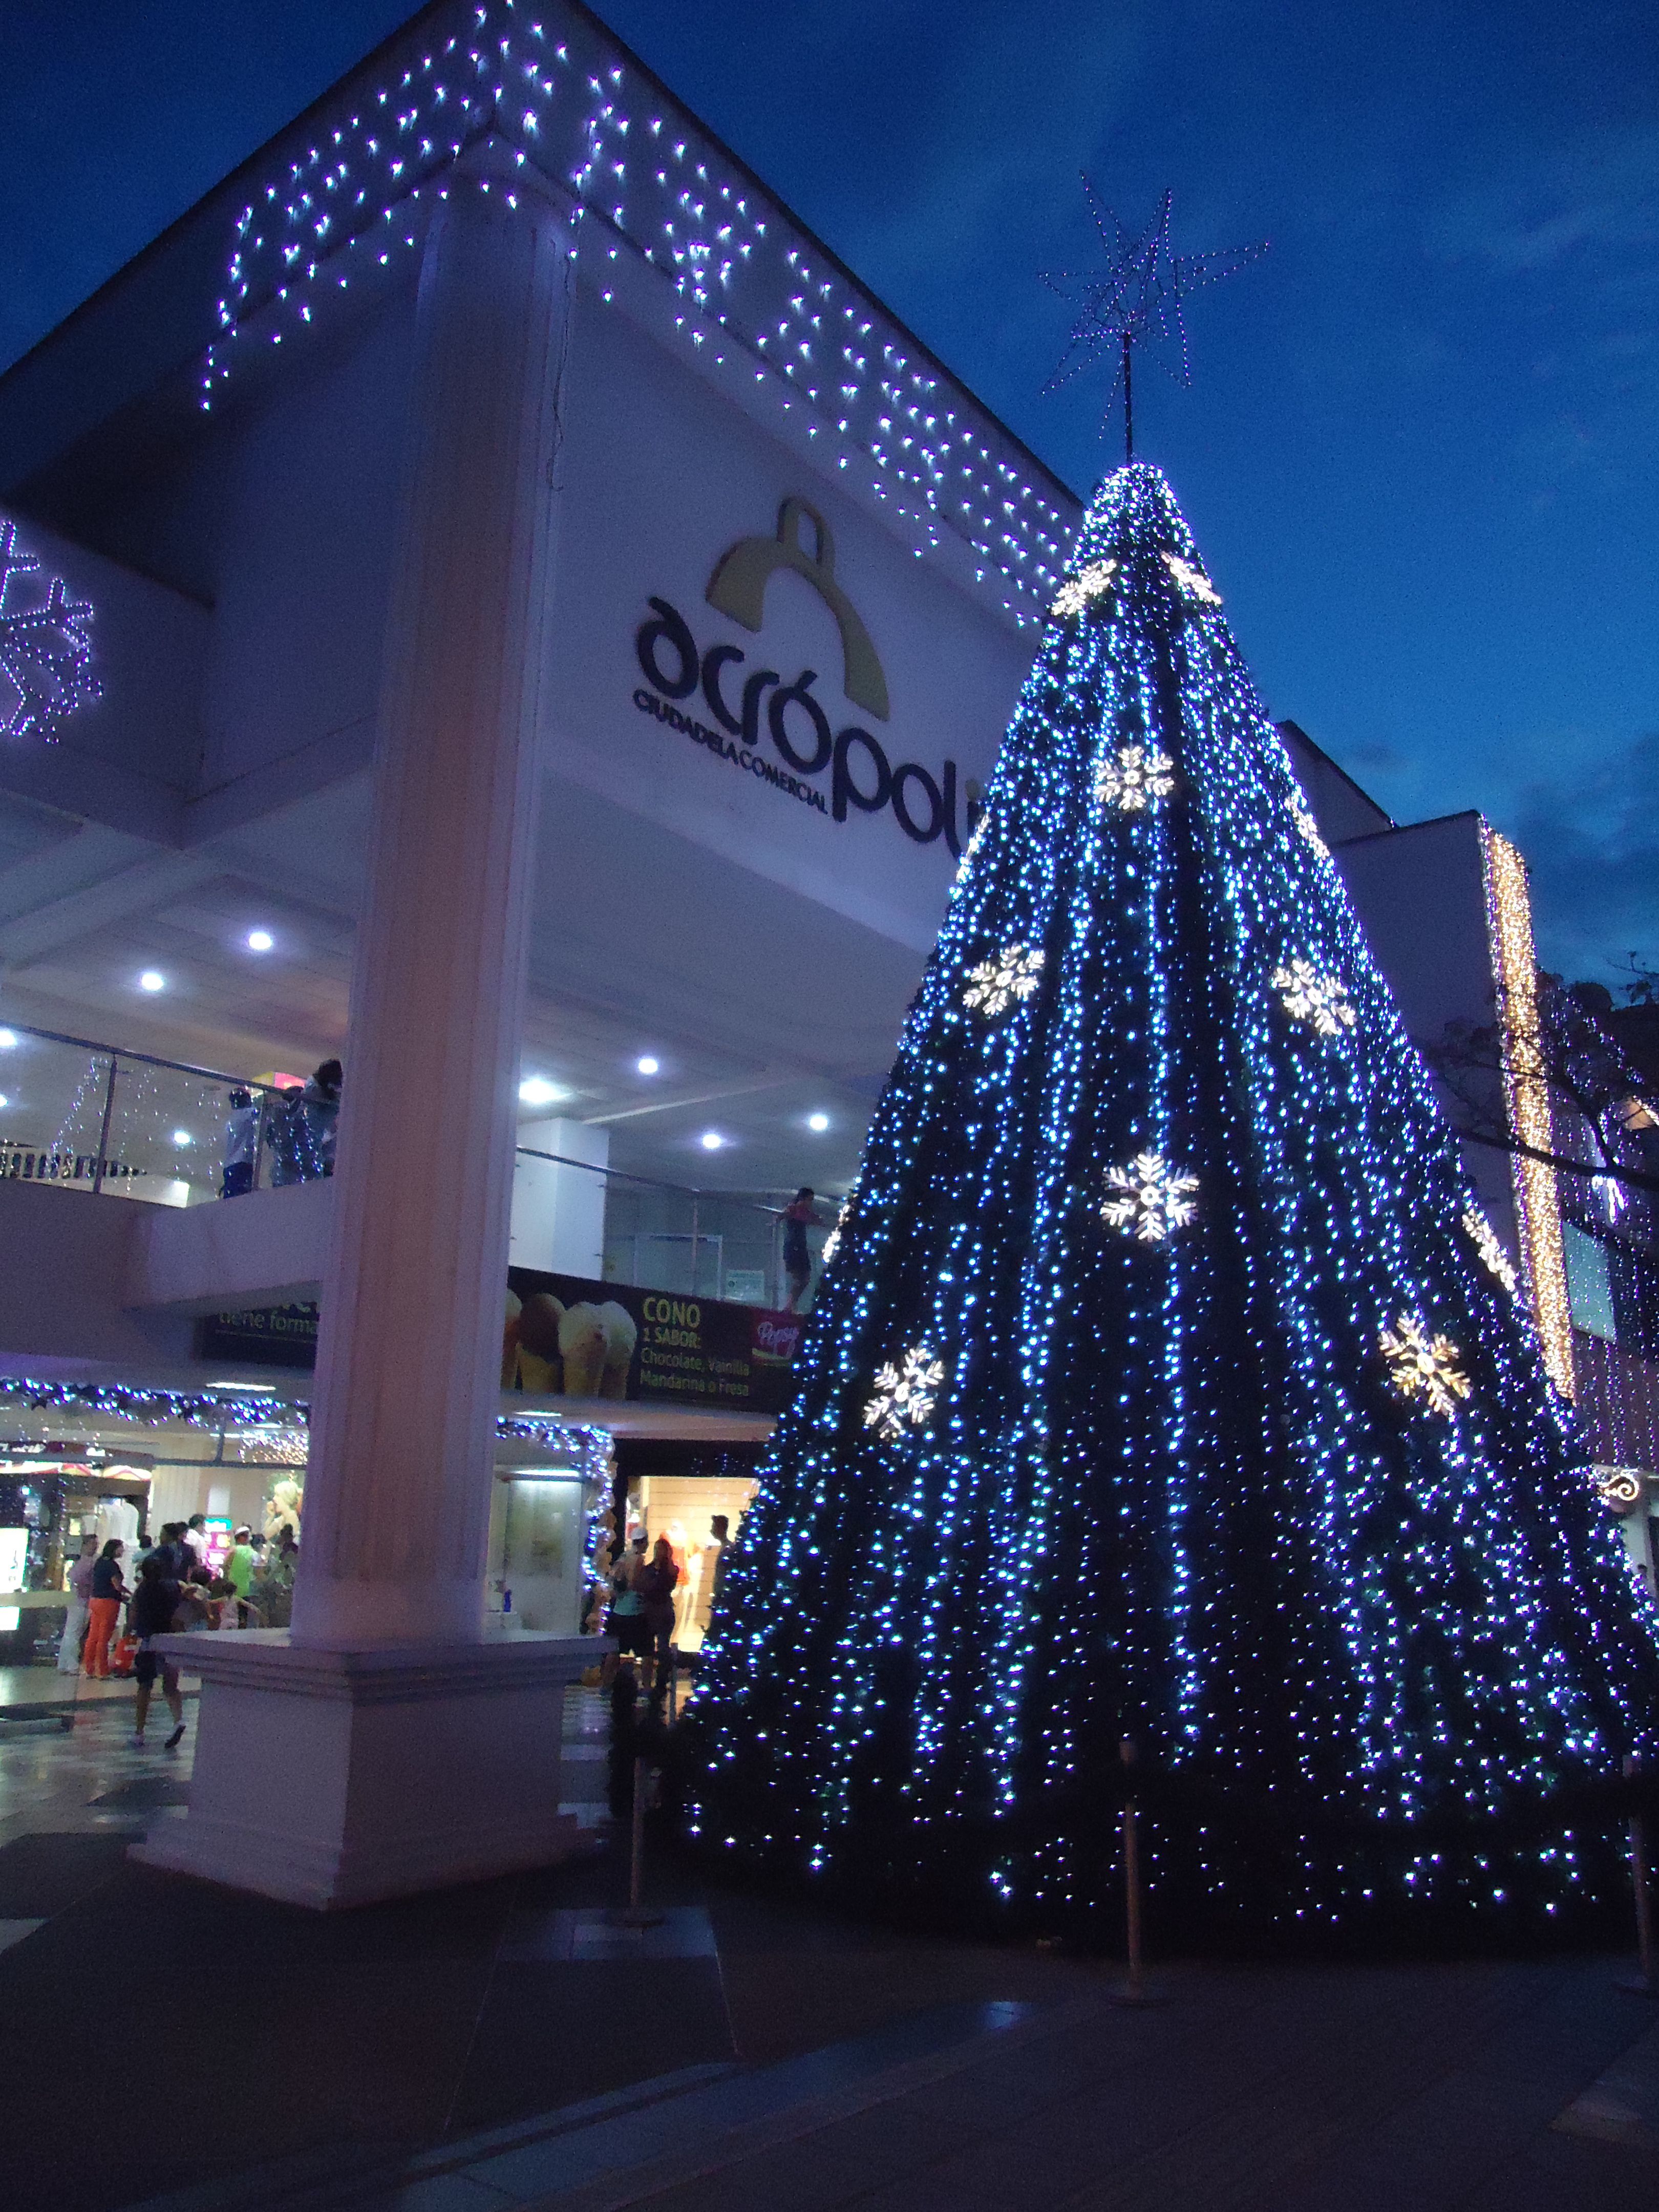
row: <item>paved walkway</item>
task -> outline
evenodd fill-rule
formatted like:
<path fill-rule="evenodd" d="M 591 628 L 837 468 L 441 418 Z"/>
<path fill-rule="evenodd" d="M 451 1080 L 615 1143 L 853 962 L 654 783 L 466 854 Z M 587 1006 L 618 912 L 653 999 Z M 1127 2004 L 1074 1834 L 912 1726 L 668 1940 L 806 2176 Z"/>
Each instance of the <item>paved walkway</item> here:
<path fill-rule="evenodd" d="M 610 1920 L 626 1870 L 604 1850 L 560 1869 L 330 1917 L 247 1899 L 126 1863 L 127 1840 L 184 1802 L 194 1724 L 179 1755 L 127 1749 L 128 1710 L 90 1703 L 67 1731 L 34 1722 L 0 1734 L 0 2205 L 99 2212 L 155 2203 L 176 2212 L 1044 2212 L 1051 2207 L 1232 2212 L 1650 2212 L 1659 2203 L 1659 2008 L 1613 1986 L 1618 1962 L 1597 1960 L 1381 1968 L 1177 1966 L 1163 1972 L 1155 2007 L 1117 2008 L 1111 1968 L 1036 1950 L 908 1938 L 710 1887 L 671 1863 L 651 1869 L 663 1923 L 634 1935 Z M 594 1817 L 603 1790 L 603 1713 L 582 1698 L 571 1715 L 565 1794 Z"/>

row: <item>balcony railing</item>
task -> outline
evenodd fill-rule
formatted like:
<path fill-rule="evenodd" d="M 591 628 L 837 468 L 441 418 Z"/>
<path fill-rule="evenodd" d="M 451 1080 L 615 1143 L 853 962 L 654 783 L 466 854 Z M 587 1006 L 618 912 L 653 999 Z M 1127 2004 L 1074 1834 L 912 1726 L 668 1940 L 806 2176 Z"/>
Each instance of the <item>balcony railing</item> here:
<path fill-rule="evenodd" d="M 333 1169 L 333 1114 L 295 1077 L 246 1078 L 14 1023 L 0 1029 L 0 1177 L 46 1182 L 107 1197 L 181 1207 L 327 1176 Z M 585 1197 L 604 1280 L 778 1309 L 789 1302 L 779 1216 L 793 1191 L 714 1191 L 661 1181 L 521 1147 L 520 1160 L 550 1163 L 567 1179 L 578 1212 Z M 809 1232 L 813 1287 L 827 1224 Z M 584 1273 L 549 1256 L 514 1255 L 557 1273 Z"/>

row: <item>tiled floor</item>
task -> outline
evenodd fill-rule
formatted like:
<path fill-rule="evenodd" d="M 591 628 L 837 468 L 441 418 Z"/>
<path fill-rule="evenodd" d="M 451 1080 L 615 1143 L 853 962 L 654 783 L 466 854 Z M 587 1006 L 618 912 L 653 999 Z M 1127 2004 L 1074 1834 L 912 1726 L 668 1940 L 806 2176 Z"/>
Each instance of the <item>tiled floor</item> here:
<path fill-rule="evenodd" d="M 196 2212 L 282 2205 L 284 2212 L 497 2212 L 514 2203 L 582 2212 L 640 2203 L 663 2212 L 906 2212 L 1187 2208 L 1192 2212 L 1652 2212 L 1659 2200 L 1659 2008 L 1615 1989 L 1612 1960 L 1365 1968 L 1183 1966 L 1164 1970 L 1158 2005 L 1127 2012 L 1109 2002 L 1115 1970 L 1048 1953 L 913 1937 L 714 1887 L 653 1846 L 646 1889 L 664 1917 L 641 1930 L 616 1924 L 627 1865 L 600 1847 L 562 1869 L 333 1917 L 273 1905 L 128 1863 L 128 1839 L 176 1812 L 188 1790 L 194 1716 L 179 1753 L 128 1748 L 129 1705 L 82 1703 L 65 1731 L 51 1717 L 0 1724 L 0 2206 L 106 2212 L 163 2197 Z M 582 1697 L 569 1713 L 565 1793 L 597 1825 L 606 1778 L 603 1707 Z M 84 2099 L 97 2124 L 64 2130 Z"/>

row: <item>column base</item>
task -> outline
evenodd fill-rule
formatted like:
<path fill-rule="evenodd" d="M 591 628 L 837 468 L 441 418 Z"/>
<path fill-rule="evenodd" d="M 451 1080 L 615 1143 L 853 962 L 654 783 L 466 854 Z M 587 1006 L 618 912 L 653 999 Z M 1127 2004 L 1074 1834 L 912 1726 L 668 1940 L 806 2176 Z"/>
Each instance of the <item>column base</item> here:
<path fill-rule="evenodd" d="M 553 1863 L 581 1847 L 582 1832 L 575 1816 L 559 1813 L 564 1690 L 611 1648 L 599 1639 L 523 1634 L 471 1643 L 402 1644 L 374 1647 L 293 1646 L 281 1631 L 166 1639 L 161 1646 L 202 1680 L 194 1773 L 187 1814 L 160 1823 L 129 1851 L 141 1862 L 319 1910 L 344 1907 Z"/>

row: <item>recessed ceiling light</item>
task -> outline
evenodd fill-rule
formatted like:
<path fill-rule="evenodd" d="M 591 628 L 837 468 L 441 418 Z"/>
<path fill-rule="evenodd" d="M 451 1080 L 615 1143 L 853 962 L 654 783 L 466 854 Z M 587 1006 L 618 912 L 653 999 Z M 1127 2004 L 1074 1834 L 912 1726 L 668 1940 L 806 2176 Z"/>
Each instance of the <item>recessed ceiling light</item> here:
<path fill-rule="evenodd" d="M 817 1133 L 827 1132 L 830 1126 L 830 1115 L 823 1111 L 817 1111 L 809 1115 L 807 1124 L 809 1129 Z"/>
<path fill-rule="evenodd" d="M 702 1133 L 700 1141 L 703 1149 L 711 1152 L 720 1150 L 724 1145 L 725 1139 L 718 1131 L 710 1130 Z"/>
<path fill-rule="evenodd" d="M 571 1095 L 567 1089 L 543 1077 L 532 1075 L 520 1082 L 518 1096 L 521 1103 L 533 1107 L 551 1105 L 567 1100 Z"/>
<path fill-rule="evenodd" d="M 16 1034 L 12 1029 L 0 1027 L 0 1049 L 9 1050 L 16 1048 L 19 1041 Z"/>
<path fill-rule="evenodd" d="M 190 1146 L 193 1142 L 192 1135 L 187 1129 L 175 1128 L 172 1133 L 172 1141 L 175 1147 L 182 1148 Z"/>
<path fill-rule="evenodd" d="M 659 1073 L 660 1064 L 656 1057 L 647 1054 L 640 1057 L 636 1062 L 636 1070 L 639 1074 L 648 1077 L 654 1076 Z"/>
<path fill-rule="evenodd" d="M 146 969 L 140 974 L 138 980 L 139 988 L 148 993 L 158 993 L 165 988 L 166 979 L 161 972 L 152 969 Z"/>
<path fill-rule="evenodd" d="M 263 954 L 273 949 L 275 940 L 271 933 L 264 929 L 256 929 L 248 933 L 246 940 L 247 948 L 253 952 Z"/>
<path fill-rule="evenodd" d="M 9 1106 L 9 1101 L 6 1094 L 0 1094 L 0 1109 L 3 1109 Z"/>

